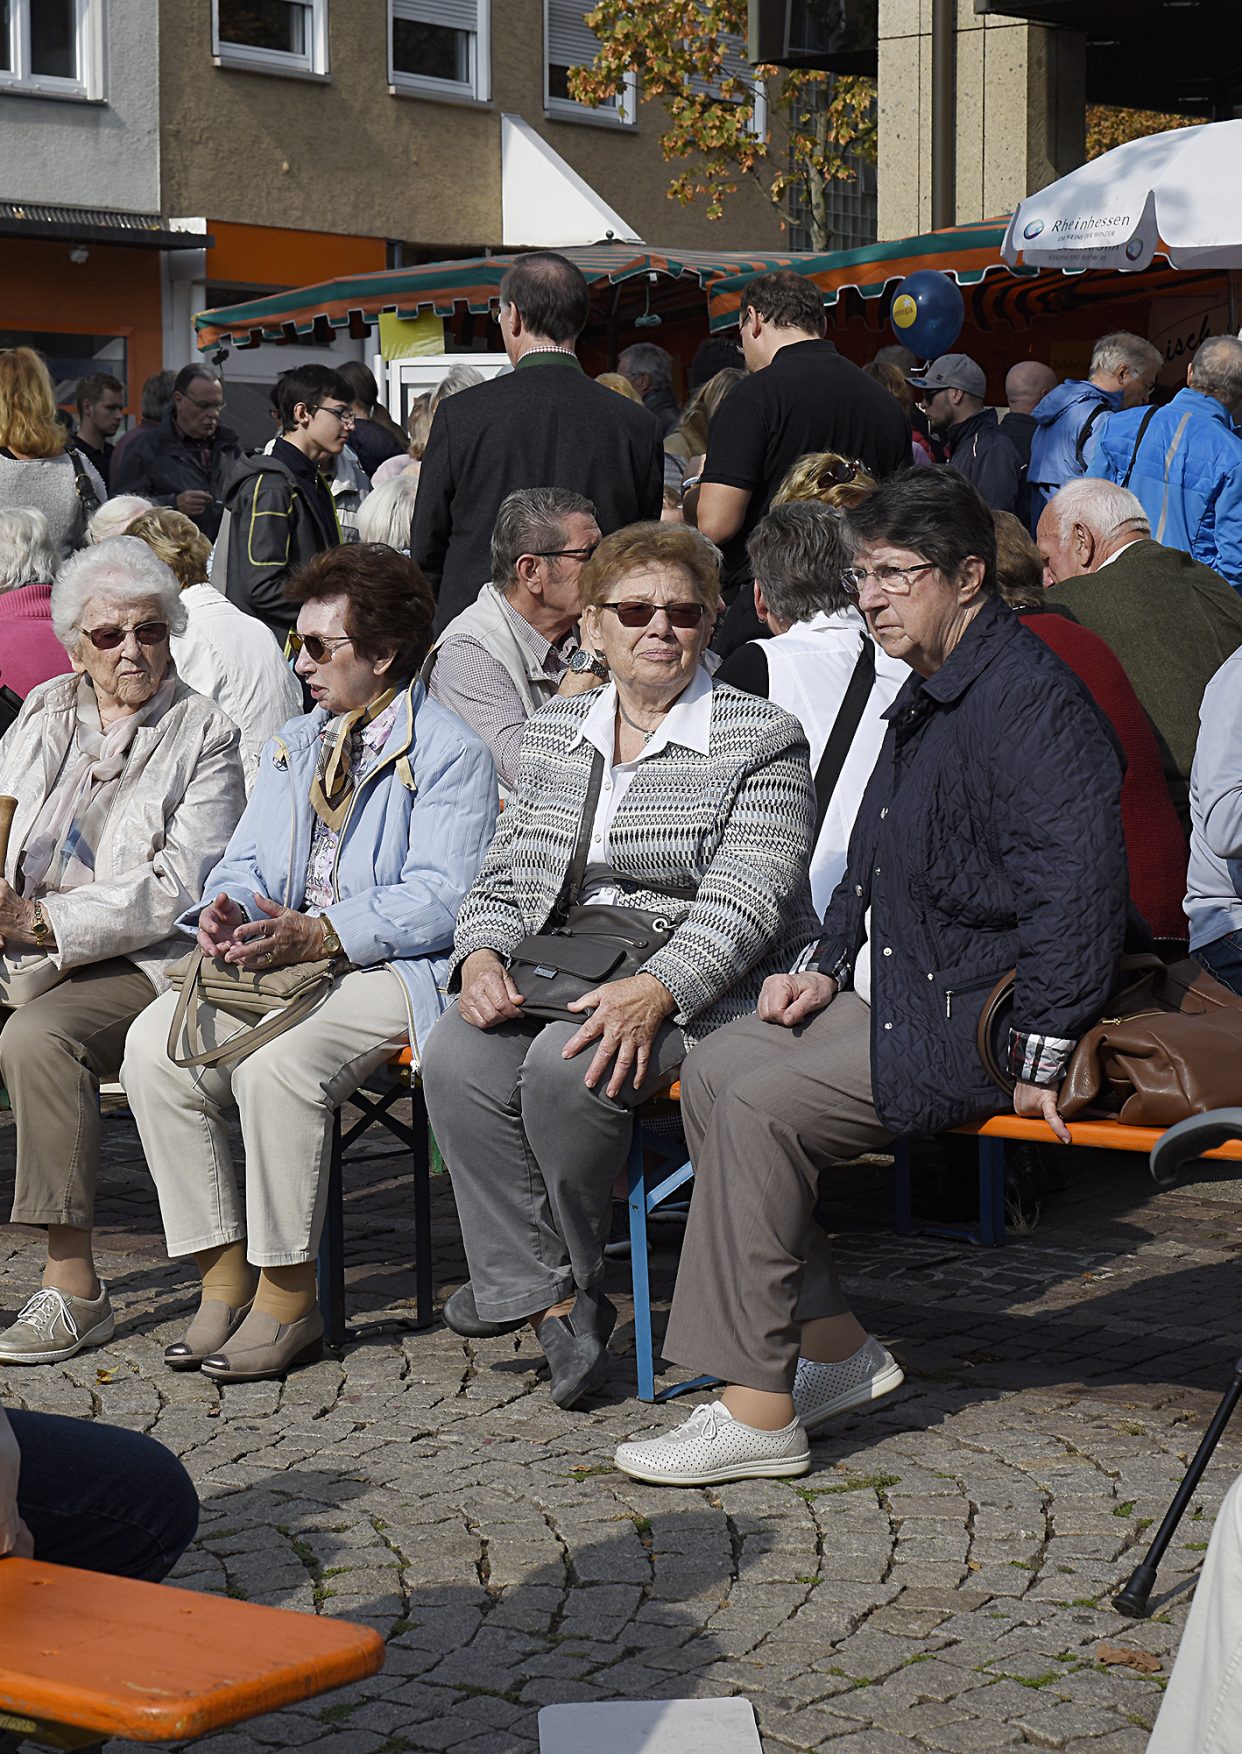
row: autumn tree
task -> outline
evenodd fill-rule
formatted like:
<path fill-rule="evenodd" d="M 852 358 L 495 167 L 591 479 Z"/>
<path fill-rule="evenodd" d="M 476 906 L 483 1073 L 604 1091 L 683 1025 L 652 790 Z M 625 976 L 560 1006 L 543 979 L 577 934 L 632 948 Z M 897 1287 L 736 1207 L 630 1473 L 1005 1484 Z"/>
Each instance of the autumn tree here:
<path fill-rule="evenodd" d="M 688 204 L 703 198 L 709 219 L 722 218 L 726 199 L 745 179 L 759 185 L 786 225 L 805 224 L 818 251 L 832 247 L 827 220 L 827 183 L 854 180 L 856 160 L 874 162 L 876 143 L 875 85 L 872 81 L 822 72 L 747 65 L 741 58 L 747 25 L 747 0 L 599 0 L 584 18 L 601 45 L 592 65 L 571 70 L 568 87 L 574 100 L 595 106 L 615 99 L 635 74 L 643 102 L 663 99 L 667 120 L 660 144 L 667 162 L 678 167 L 667 189 L 670 198 Z"/>
<path fill-rule="evenodd" d="M 1086 156 L 1088 160 L 1131 140 L 1161 132 L 1200 124 L 1210 118 L 1132 109 L 1096 104 L 1086 106 Z"/>

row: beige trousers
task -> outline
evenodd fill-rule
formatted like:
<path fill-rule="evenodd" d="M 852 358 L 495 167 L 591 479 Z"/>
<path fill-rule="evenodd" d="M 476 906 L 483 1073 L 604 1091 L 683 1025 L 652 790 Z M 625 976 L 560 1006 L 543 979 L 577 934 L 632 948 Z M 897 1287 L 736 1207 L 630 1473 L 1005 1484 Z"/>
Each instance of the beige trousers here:
<path fill-rule="evenodd" d="M 397 974 L 383 968 L 345 973 L 304 1021 L 238 1062 L 208 1069 L 176 1067 L 166 1047 L 177 994 L 165 993 L 130 1028 L 121 1075 L 158 1193 L 170 1256 L 180 1257 L 246 1237 L 250 1263 L 262 1267 L 291 1265 L 315 1259 L 325 1212 L 333 1112 L 389 1054 L 407 1040 L 408 1016 L 404 989 Z M 227 1135 L 226 1113 L 238 1109 L 245 1152 L 245 1200 L 243 1213 Z M 204 1045 L 217 1046 L 246 1026 L 227 1013 L 205 1009 L 201 1015 Z"/>
<path fill-rule="evenodd" d="M 0 1080 L 8 1090 L 16 1121 L 17 1161 L 12 1223 L 67 1226 L 92 1229 L 100 1137 L 99 1084 L 116 1078 L 129 1026 L 155 995 L 150 979 L 125 958 L 115 958 L 76 970 L 50 990 L 6 1016 L 0 1036 Z"/>
<path fill-rule="evenodd" d="M 667 1357 L 698 1372 L 754 1389 L 787 1393 L 792 1387 L 803 1323 L 844 1313 L 849 1308 L 834 1270 L 829 1239 L 813 1220 L 821 1170 L 881 1147 L 892 1138 L 875 1113 L 871 1093 L 869 1008 L 849 991 L 795 1030 L 767 1023 L 753 1015 L 719 1030 L 690 1052 L 682 1073 L 682 1119 L 696 1172 L 688 1224 L 663 1351 Z"/>

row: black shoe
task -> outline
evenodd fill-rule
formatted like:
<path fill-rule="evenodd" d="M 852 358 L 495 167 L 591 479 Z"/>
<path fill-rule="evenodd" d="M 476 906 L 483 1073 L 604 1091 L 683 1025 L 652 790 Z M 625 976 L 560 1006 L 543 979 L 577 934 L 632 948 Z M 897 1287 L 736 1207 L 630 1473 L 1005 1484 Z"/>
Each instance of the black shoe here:
<path fill-rule="evenodd" d="M 526 1317 L 503 1322 L 492 1322 L 481 1317 L 477 1311 L 472 1285 L 468 1281 L 446 1300 L 441 1312 L 446 1325 L 460 1336 L 472 1338 L 498 1337 L 515 1331 L 525 1325 Z"/>
<path fill-rule="evenodd" d="M 618 1318 L 615 1308 L 600 1291 L 578 1290 L 574 1306 L 566 1317 L 545 1317 L 537 1329 L 537 1337 L 550 1366 L 552 1398 L 559 1407 L 570 1409 L 578 1405 L 603 1374 L 607 1364 L 607 1342 Z"/>

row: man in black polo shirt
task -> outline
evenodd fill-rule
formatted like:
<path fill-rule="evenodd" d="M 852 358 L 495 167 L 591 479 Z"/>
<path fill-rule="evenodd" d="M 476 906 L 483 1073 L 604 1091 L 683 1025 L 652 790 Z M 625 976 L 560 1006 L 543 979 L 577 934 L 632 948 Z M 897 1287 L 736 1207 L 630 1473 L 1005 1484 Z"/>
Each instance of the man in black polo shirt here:
<path fill-rule="evenodd" d="M 228 519 L 225 554 L 225 594 L 235 605 L 268 624 L 282 644 L 296 621 L 297 606 L 284 597 L 284 586 L 291 573 L 318 553 L 341 542 L 332 496 L 319 465 L 340 455 L 354 424 L 353 392 L 348 382 L 330 367 L 314 364 L 285 371 L 276 382 L 276 401 L 282 427 L 269 455 L 259 452 L 243 457 L 229 481 L 225 496 Z"/>
<path fill-rule="evenodd" d="M 689 484 L 685 516 L 724 551 L 726 595 L 732 604 L 716 646 L 724 652 L 765 632 L 754 613 L 746 544 L 790 467 L 804 454 L 831 451 L 861 464 L 878 479 L 893 473 L 911 460 L 910 424 L 893 396 L 840 354 L 825 336 L 825 315 L 818 288 L 798 274 L 785 270 L 756 276 L 745 288 L 740 325 L 743 352 L 750 376 L 724 400 L 712 422 L 700 484 Z"/>

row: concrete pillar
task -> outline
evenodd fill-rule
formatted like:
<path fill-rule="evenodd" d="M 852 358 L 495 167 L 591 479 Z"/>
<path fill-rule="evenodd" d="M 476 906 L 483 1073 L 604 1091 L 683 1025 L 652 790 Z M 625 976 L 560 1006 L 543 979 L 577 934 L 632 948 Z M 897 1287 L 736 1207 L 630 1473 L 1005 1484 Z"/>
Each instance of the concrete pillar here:
<path fill-rule="evenodd" d="M 958 0 L 956 71 L 956 221 L 962 224 L 1007 214 L 1020 199 L 1081 164 L 1084 156 L 1085 112 L 1085 38 L 1077 33 L 1035 25 L 1001 15 L 975 13 L 973 0 Z M 932 0 L 879 0 L 879 48 L 878 230 L 881 241 L 919 233 L 931 227 L 932 155 Z"/>

